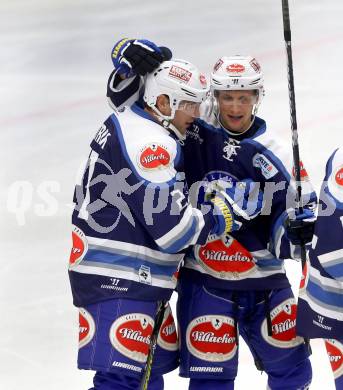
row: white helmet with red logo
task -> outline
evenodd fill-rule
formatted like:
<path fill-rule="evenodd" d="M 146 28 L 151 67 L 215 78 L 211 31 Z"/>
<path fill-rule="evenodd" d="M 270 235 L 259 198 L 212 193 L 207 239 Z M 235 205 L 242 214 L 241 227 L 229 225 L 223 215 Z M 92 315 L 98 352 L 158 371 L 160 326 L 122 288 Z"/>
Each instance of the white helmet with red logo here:
<path fill-rule="evenodd" d="M 212 90 L 256 90 L 258 93 L 257 106 L 259 105 L 264 94 L 264 86 L 263 73 L 259 64 L 256 59 L 250 56 L 246 56 L 236 55 L 237 56 L 221 57 L 216 63 L 211 74 L 211 78 L 210 82 Z"/>
<path fill-rule="evenodd" d="M 150 107 L 162 118 L 168 120 L 173 119 L 181 101 L 186 101 L 200 103 L 206 99 L 209 89 L 206 78 L 194 65 L 186 61 L 177 59 L 163 62 L 162 62 L 158 68 L 147 76 L 145 84 L 144 101 Z M 157 108 L 156 104 L 158 95 L 167 95 L 170 101 L 171 113 L 169 116 L 163 115 Z"/>
<path fill-rule="evenodd" d="M 237 56 L 221 57 L 215 64 L 211 76 L 210 84 L 211 84 L 211 95 L 210 103 L 208 106 L 208 115 L 214 114 L 215 117 L 223 128 L 229 131 L 222 123 L 220 117 L 219 106 L 217 101 L 215 91 L 243 90 L 252 90 L 256 91 L 256 99 L 254 102 L 252 112 L 252 119 L 249 126 L 245 131 L 248 131 L 251 126 L 254 122 L 259 106 L 264 95 L 264 85 L 263 74 L 260 66 L 256 59 L 250 56 L 246 56 L 236 55 Z"/>

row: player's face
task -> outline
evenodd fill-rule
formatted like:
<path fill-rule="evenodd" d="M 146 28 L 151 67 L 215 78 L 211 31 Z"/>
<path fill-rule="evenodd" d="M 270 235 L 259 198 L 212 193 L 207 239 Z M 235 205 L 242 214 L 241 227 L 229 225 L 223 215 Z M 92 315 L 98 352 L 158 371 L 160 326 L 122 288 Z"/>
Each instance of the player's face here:
<path fill-rule="evenodd" d="M 257 101 L 257 97 L 255 91 L 251 90 L 238 91 L 217 91 L 216 96 L 219 108 L 220 121 L 225 128 L 234 132 L 241 133 L 248 129 L 251 123 L 252 110 Z"/>
<path fill-rule="evenodd" d="M 191 126 L 195 118 L 200 116 L 200 103 L 191 102 L 184 100 L 179 103 L 178 109 L 175 112 L 174 118 L 170 122 L 179 130 L 181 134 L 185 134 L 188 127 Z M 157 100 L 157 107 L 163 115 L 170 116 L 171 114 L 171 108 L 169 102 L 169 98 L 165 95 L 160 95 Z"/>
<path fill-rule="evenodd" d="M 181 134 L 185 134 L 187 129 L 187 128 L 191 126 L 195 118 L 180 110 L 176 110 L 174 118 L 170 122 L 179 130 Z"/>
<path fill-rule="evenodd" d="M 192 125 L 193 121 L 201 115 L 199 110 L 200 106 L 200 103 L 191 102 L 185 101 L 181 101 L 179 105 L 178 110 L 176 110 L 174 118 L 171 121 L 174 126 L 179 130 L 181 134 L 185 134 L 188 127 Z"/>

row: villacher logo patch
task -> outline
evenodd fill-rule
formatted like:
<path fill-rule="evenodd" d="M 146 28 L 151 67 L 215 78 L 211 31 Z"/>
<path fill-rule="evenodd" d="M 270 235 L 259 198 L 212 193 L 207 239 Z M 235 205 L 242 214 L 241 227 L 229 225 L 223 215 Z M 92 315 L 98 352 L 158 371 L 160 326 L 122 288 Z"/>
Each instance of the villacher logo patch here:
<path fill-rule="evenodd" d="M 325 341 L 325 343 L 326 347 L 331 366 L 335 379 L 336 379 L 343 375 L 343 344 L 336 340 L 332 339 L 329 339 Z"/>
<path fill-rule="evenodd" d="M 73 242 L 69 260 L 69 268 L 71 269 L 79 264 L 87 251 L 88 246 L 87 242 L 86 237 L 82 230 L 77 227 L 78 226 L 73 225 L 72 238 Z"/>
<path fill-rule="evenodd" d="M 119 317 L 112 325 L 110 331 L 110 340 L 114 348 L 116 349 L 125 356 L 138 362 L 142 363 L 146 361 L 148 354 L 151 336 L 154 324 L 154 320 L 150 316 L 140 313 L 132 313 Z"/>
<path fill-rule="evenodd" d="M 297 307 L 296 302 L 294 298 L 289 298 L 274 308 L 270 313 L 272 325 L 272 336 L 268 336 L 267 323 L 267 319 L 264 320 L 261 327 L 261 332 L 263 337 L 268 344 L 282 348 L 290 348 L 294 347 L 303 343 L 303 338 L 296 335 L 296 313 Z"/>
<path fill-rule="evenodd" d="M 192 320 L 187 329 L 186 336 L 187 347 L 191 354 L 203 360 L 211 362 L 223 362 L 232 359 L 237 350 L 236 337 L 236 333 L 233 318 L 220 315 L 205 315 Z"/>
<path fill-rule="evenodd" d="M 164 315 L 164 319 L 160 330 L 159 335 L 157 342 L 160 347 L 169 351 L 174 351 L 178 350 L 178 339 L 174 319 L 169 305 L 166 310 Z"/>
<path fill-rule="evenodd" d="M 202 246 L 197 246 L 195 250 L 195 254 L 203 268 L 205 268 L 208 273 L 219 278 L 229 279 L 236 278 L 240 276 L 245 276 L 256 268 L 254 259 L 250 252 L 243 247 L 238 241 L 233 238 L 231 238 L 225 242 L 221 239 L 216 239 L 207 243 Z"/>
<path fill-rule="evenodd" d="M 170 154 L 165 146 L 161 145 L 157 143 L 152 143 L 145 146 L 141 151 L 139 157 L 139 164 L 141 168 L 146 170 L 166 168 L 170 164 L 171 160 Z"/>
<path fill-rule="evenodd" d="M 88 311 L 83 308 L 79 308 L 79 348 L 85 347 L 85 346 L 91 342 L 94 336 L 95 332 L 95 324 L 94 320 L 92 316 Z"/>

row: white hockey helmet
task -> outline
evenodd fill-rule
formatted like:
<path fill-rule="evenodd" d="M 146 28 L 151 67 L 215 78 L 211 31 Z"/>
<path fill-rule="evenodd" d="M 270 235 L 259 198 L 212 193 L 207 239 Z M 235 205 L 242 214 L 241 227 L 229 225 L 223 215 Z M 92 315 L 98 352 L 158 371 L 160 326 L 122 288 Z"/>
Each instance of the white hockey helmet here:
<path fill-rule="evenodd" d="M 170 120 L 174 118 L 175 112 L 179 107 L 181 101 L 195 102 L 200 104 L 206 99 L 209 89 L 205 75 L 200 72 L 194 65 L 184 60 L 178 59 L 162 62 L 158 68 L 147 76 L 145 84 L 145 90 L 143 98 L 146 104 L 150 107 L 163 119 Z M 166 95 L 169 97 L 171 112 L 169 116 L 164 115 L 158 110 L 156 104 L 159 95 Z"/>
<path fill-rule="evenodd" d="M 246 56 L 236 55 L 237 56 L 221 57 L 216 63 L 211 74 L 210 82 L 212 91 L 219 90 L 257 90 L 258 94 L 256 105 L 258 107 L 264 95 L 264 84 L 263 73 L 260 65 L 256 59 L 250 56 Z"/>

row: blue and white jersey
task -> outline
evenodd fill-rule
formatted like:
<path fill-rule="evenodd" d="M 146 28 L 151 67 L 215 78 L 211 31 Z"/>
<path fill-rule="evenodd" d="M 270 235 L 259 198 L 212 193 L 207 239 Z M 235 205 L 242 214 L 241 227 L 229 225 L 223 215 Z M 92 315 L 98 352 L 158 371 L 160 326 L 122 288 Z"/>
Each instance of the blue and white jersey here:
<path fill-rule="evenodd" d="M 264 206 L 261 214 L 241 227 L 241 229 L 223 237 L 210 236 L 205 245 L 195 245 L 192 251 L 187 253 L 183 273 L 211 287 L 220 288 L 251 290 L 280 288 L 290 286 L 285 272 L 283 259 L 300 257 L 300 248 L 292 245 L 286 237 L 284 226 L 285 219 L 294 212 L 296 194 L 293 164 L 291 153 L 287 153 L 268 132 L 265 121 L 256 117 L 253 126 L 244 134 L 234 134 L 220 128 L 218 123 L 214 122 L 214 126 L 202 120 L 195 122 L 188 132 L 184 148 L 186 178 L 192 193 L 198 193 L 192 186 L 195 182 L 217 180 L 240 181 L 248 178 L 258 183 L 264 194 Z M 304 167 L 301 170 L 303 196 L 305 207 L 315 207 L 316 197 Z"/>
<path fill-rule="evenodd" d="M 305 267 L 300 287 L 297 326 L 298 333 L 311 338 L 343 338 L 343 147 L 335 151 L 328 161 L 326 168 L 326 175 L 321 190 L 318 217 L 315 228 L 315 234 L 308 260 Z"/>
<path fill-rule="evenodd" d="M 73 246 L 70 258 L 69 274 L 75 305 L 80 306 L 106 299 L 121 297 L 155 300 L 169 298 L 176 284 L 176 275 L 186 248 L 197 243 L 204 243 L 215 222 L 211 214 L 204 215 L 197 209 L 192 207 L 188 200 L 188 189 L 184 179 L 183 157 L 179 143 L 175 136 L 154 121 L 150 115 L 138 107 L 134 106 L 116 115 L 111 115 L 100 128 L 91 144 L 91 149 L 84 173 L 75 189 L 74 198 L 75 207 L 72 216 L 73 226 Z"/>
<path fill-rule="evenodd" d="M 275 140 L 275 136 L 268 132 L 265 121 L 257 117 L 249 130 L 242 134 L 228 132 L 221 127 L 215 116 L 211 115 L 195 121 L 188 130 L 186 140 L 183 147 L 184 151 L 186 179 L 189 187 L 192 201 L 195 206 L 202 187 L 201 183 L 220 180 L 235 181 L 250 179 L 260 184 L 260 188 L 264 194 L 264 207 L 261 215 L 243 225 L 240 230 L 224 237 L 211 236 L 205 245 L 196 245 L 186 255 L 185 265 L 180 272 L 182 276 L 190 277 L 195 281 L 215 288 L 247 290 L 261 290 L 288 287 L 289 283 L 285 273 L 283 258 L 300 258 L 300 248 L 292 245 L 287 238 L 283 224 L 286 218 L 294 213 L 296 194 L 292 156 L 291 150 L 287 151 Z M 110 87 L 113 80 L 109 79 L 108 96 L 112 107 L 119 108 L 131 103 L 132 97 L 139 98 L 139 88 L 143 81 L 136 76 L 130 84 L 126 81 L 119 84 L 116 90 Z M 315 208 L 316 196 L 303 165 L 301 170 L 303 201 L 303 207 Z M 202 111 L 206 114 L 206 108 Z"/>

